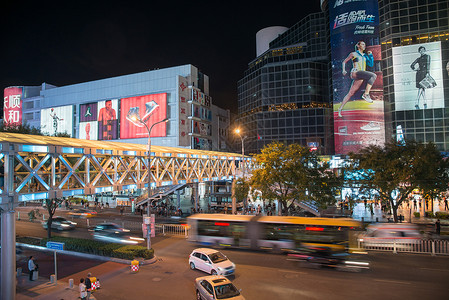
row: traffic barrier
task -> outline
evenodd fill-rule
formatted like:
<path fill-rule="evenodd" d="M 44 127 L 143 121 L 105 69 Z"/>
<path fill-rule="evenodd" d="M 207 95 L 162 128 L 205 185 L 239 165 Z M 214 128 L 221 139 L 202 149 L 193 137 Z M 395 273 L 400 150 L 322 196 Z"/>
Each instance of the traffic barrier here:
<path fill-rule="evenodd" d="M 131 272 L 133 273 L 137 273 L 139 270 L 139 261 L 135 260 L 131 261 Z"/>
<path fill-rule="evenodd" d="M 73 289 L 74 285 L 74 279 L 69 279 L 69 288 L 72 289 Z"/>
<path fill-rule="evenodd" d="M 366 250 L 381 251 L 391 251 L 394 253 L 402 252 L 407 253 L 416 253 L 436 255 L 449 255 L 449 240 L 434 240 L 426 239 L 418 240 L 414 242 L 405 242 L 399 239 L 397 240 L 395 239 L 389 242 L 366 242 L 362 239 L 358 239 L 359 247 Z"/>
<path fill-rule="evenodd" d="M 54 284 L 55 282 L 56 284 L 56 277 L 53 273 L 50 277 L 50 283 Z"/>

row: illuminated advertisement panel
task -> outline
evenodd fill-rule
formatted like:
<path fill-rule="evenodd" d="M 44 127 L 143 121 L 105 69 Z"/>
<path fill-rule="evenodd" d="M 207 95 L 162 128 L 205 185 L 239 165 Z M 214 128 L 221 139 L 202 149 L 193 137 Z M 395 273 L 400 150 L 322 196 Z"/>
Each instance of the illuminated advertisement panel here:
<path fill-rule="evenodd" d="M 120 130 L 120 138 L 123 139 L 148 137 L 148 131 L 143 123 L 144 121 L 149 128 L 158 121 L 164 120 L 167 116 L 167 93 L 161 93 L 159 94 L 154 94 L 121 99 Z M 166 136 L 166 123 L 163 122 L 153 127 L 151 131 L 151 137 L 162 137 Z M 138 120 L 137 115 L 142 121 L 142 122 Z"/>
<path fill-rule="evenodd" d="M 22 125 L 22 93 L 23 95 L 22 87 L 9 87 L 4 89 L 4 117 L 3 117 L 5 125 Z"/>
<path fill-rule="evenodd" d="M 97 103 L 98 114 L 97 118 L 98 122 L 98 140 L 111 140 L 118 139 L 118 99 L 111 100 L 101 101 Z"/>
<path fill-rule="evenodd" d="M 330 19 L 332 72 L 334 103 L 334 130 L 335 150 L 336 154 L 346 154 L 352 151 L 356 152 L 370 144 L 384 145 L 385 135 L 383 100 L 383 90 L 381 66 L 381 52 L 379 35 L 378 0 L 332 0 L 329 5 Z"/>
<path fill-rule="evenodd" d="M 73 124 L 73 108 L 72 104 L 67 106 L 54 107 L 41 110 L 41 130 L 51 135 L 54 135 L 60 133 L 68 133 L 72 138 Z"/>
<path fill-rule="evenodd" d="M 97 121 L 97 103 L 89 103 L 87 104 L 81 104 L 80 107 L 80 122 L 84 122 Z"/>
<path fill-rule="evenodd" d="M 392 48 L 393 64 L 395 99 L 395 110 L 405 110 L 443 108 L 444 106 L 443 74 L 442 70 L 443 66 L 441 48 L 441 41 Z"/>
<path fill-rule="evenodd" d="M 79 137 L 80 139 L 93 140 L 97 140 L 98 138 L 98 122 L 96 121 L 93 121 L 89 122 L 80 122 L 79 125 Z"/>
<path fill-rule="evenodd" d="M 179 100 L 178 104 L 179 108 L 179 146 L 190 146 L 189 130 L 189 126 L 188 117 L 190 114 L 188 100 L 189 102 L 189 91 L 187 81 L 184 77 L 178 76 L 178 90 Z"/>

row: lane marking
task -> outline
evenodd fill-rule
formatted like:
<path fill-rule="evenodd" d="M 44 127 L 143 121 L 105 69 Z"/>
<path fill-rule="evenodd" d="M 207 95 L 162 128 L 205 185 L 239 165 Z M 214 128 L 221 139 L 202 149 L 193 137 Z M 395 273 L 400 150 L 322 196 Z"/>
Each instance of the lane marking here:
<path fill-rule="evenodd" d="M 404 284 L 408 284 L 408 285 L 412 283 L 403 281 L 385 280 L 379 279 L 374 279 L 374 281 L 380 282 L 391 283 Z"/>
<path fill-rule="evenodd" d="M 277 271 L 285 273 L 300 274 L 308 274 L 305 272 L 294 271 L 286 270 L 279 270 Z"/>
<path fill-rule="evenodd" d="M 449 270 L 449 269 L 441 269 L 427 268 L 419 268 L 423 270 L 439 271 L 448 272 Z"/>

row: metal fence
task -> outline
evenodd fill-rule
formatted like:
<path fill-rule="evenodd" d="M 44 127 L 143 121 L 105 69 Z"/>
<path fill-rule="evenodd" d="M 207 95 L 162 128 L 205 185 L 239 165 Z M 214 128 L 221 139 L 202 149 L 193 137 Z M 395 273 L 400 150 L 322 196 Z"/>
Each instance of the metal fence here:
<path fill-rule="evenodd" d="M 185 225 L 175 224 L 155 224 L 156 234 L 168 235 L 179 236 L 183 236 L 187 238 L 188 237 L 189 227 Z"/>
<path fill-rule="evenodd" d="M 414 242 L 403 242 L 403 241 L 394 239 L 387 242 L 367 242 L 362 239 L 358 239 L 358 245 L 360 249 L 370 250 L 377 251 L 391 251 L 394 253 L 402 252 L 407 253 L 418 253 L 436 255 L 449 255 L 449 240 L 434 240 L 426 239 L 418 240 Z"/>

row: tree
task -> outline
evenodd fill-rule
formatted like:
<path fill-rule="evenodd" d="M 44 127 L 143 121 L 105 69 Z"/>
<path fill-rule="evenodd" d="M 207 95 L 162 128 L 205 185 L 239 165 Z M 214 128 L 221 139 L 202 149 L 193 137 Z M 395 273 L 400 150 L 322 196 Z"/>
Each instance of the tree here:
<path fill-rule="evenodd" d="M 39 135 L 43 135 L 40 130 L 39 128 L 32 127 L 27 123 L 18 125 L 14 124 L 2 123 L 4 124 L 0 124 L 0 132 L 20 133 L 23 134 Z"/>
<path fill-rule="evenodd" d="M 320 161 L 315 152 L 311 152 L 309 148 L 304 147 L 297 144 L 286 145 L 278 142 L 273 142 L 262 149 L 261 153 L 255 156 L 256 163 L 261 167 L 253 171 L 253 173 L 251 185 L 262 192 L 264 198 L 269 199 L 277 199 L 280 204 L 283 215 L 288 213 L 289 209 L 299 202 L 311 202 L 320 208 L 324 208 L 331 204 L 335 203 L 335 194 L 339 185 L 337 176 L 329 170 L 327 163 Z"/>
<path fill-rule="evenodd" d="M 56 211 L 57 207 L 61 206 L 60 205 L 63 201 L 63 199 L 55 198 L 51 199 L 47 199 L 43 200 L 45 201 L 46 208 L 49 216 L 47 222 L 47 238 L 51 238 L 51 227 L 53 219 L 53 217 Z"/>
<path fill-rule="evenodd" d="M 442 157 L 435 145 L 431 143 L 425 144 L 407 140 L 406 144 L 390 141 L 383 146 L 371 145 L 363 149 L 358 153 L 350 153 L 350 161 L 346 173 L 350 172 L 358 175 L 347 181 L 352 187 L 359 188 L 361 193 L 372 194 L 374 191 L 378 198 L 387 208 L 391 208 L 395 222 L 398 222 L 397 210 L 401 203 L 406 200 L 415 189 L 419 189 L 425 193 L 430 193 L 437 194 L 447 190 L 449 180 L 448 176 L 449 162 Z"/>
<path fill-rule="evenodd" d="M 249 181 L 247 181 L 243 178 L 237 178 L 239 179 L 235 180 L 233 187 L 233 194 L 236 199 L 236 202 L 244 202 L 248 195 L 250 188 Z M 243 204 L 246 205 L 246 203 Z M 245 207 L 244 207 L 245 209 L 247 208 Z"/>

